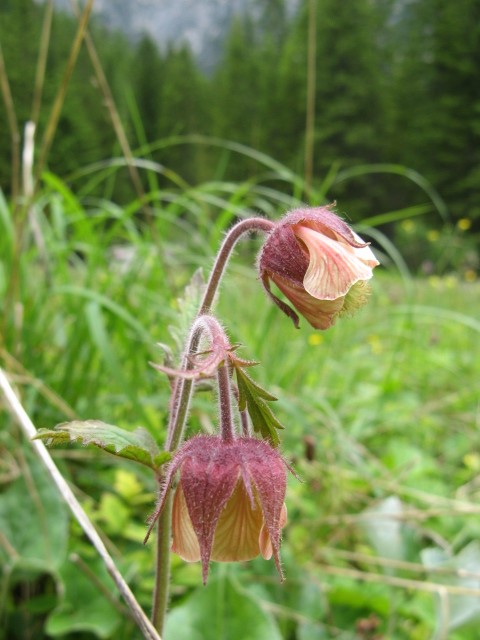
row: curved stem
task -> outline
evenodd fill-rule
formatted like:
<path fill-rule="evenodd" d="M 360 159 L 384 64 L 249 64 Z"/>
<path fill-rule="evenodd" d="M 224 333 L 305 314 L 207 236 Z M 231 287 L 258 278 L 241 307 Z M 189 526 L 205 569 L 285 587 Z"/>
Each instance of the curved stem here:
<path fill-rule="evenodd" d="M 227 336 L 221 325 L 215 317 L 211 315 L 205 314 L 196 317 L 191 328 L 189 337 L 186 344 L 190 346 L 189 353 L 194 355 L 203 332 L 207 331 L 210 335 L 212 354 L 212 362 L 208 365 L 213 368 L 212 374 L 217 369 L 219 365 L 225 358 L 231 347 Z M 177 406 L 174 403 L 169 423 L 173 424 L 178 421 L 185 422 L 191 396 L 191 391 L 194 380 L 191 378 L 185 378 L 178 382 L 174 390 L 174 395 L 182 396 L 188 389 L 188 396 L 185 396 L 186 401 Z M 173 451 L 178 447 L 181 436 L 181 431 L 175 432 L 172 428 L 167 435 L 166 450 Z M 192 360 L 184 354 L 181 371 L 189 371 L 192 367 Z M 190 382 L 190 385 L 185 385 L 184 382 Z M 174 397 L 174 402 L 179 400 Z"/>
<path fill-rule="evenodd" d="M 266 233 L 272 230 L 275 225 L 272 221 L 258 217 L 243 220 L 236 224 L 227 234 L 220 248 L 213 266 L 196 319 L 210 311 L 220 282 L 236 243 L 244 234 L 254 231 L 262 231 Z M 193 386 L 193 380 L 180 380 L 175 389 L 168 429 L 167 444 L 167 450 L 172 451 L 177 448 L 182 438 L 184 426 L 188 412 Z M 182 363 L 182 367 L 188 367 L 188 357 L 196 352 L 201 333 L 190 333 Z"/>
<path fill-rule="evenodd" d="M 237 242 L 244 234 L 254 231 L 261 231 L 267 233 L 275 226 L 275 222 L 259 217 L 242 220 L 230 229 L 223 241 L 214 263 L 196 319 L 210 311 L 220 282 L 231 254 Z M 170 539 L 171 521 L 170 510 L 165 508 L 159 519 L 157 529 L 157 555 L 155 589 L 152 616 L 152 620 L 157 630 L 163 629 L 168 602 L 169 570 Z M 172 452 L 177 449 L 181 441 L 190 403 L 193 387 L 193 380 L 180 379 L 174 389 L 168 430 L 166 450 Z M 182 360 L 182 367 L 189 368 L 188 357 L 197 352 L 201 331 L 195 330 L 190 333 Z"/>
<path fill-rule="evenodd" d="M 269 220 L 258 217 L 242 220 L 230 229 L 221 246 L 211 272 L 210 276 L 198 314 L 199 315 L 208 313 L 212 305 L 219 283 L 227 265 L 229 258 L 236 243 L 245 233 L 256 231 L 262 231 L 267 233 L 273 229 L 275 223 Z"/>

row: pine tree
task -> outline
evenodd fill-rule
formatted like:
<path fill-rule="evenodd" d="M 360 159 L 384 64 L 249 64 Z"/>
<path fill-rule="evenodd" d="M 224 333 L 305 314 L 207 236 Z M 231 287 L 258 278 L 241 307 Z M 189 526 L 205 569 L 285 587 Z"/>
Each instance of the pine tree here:
<path fill-rule="evenodd" d="M 179 47 L 169 46 L 163 62 L 162 98 L 159 105 L 158 116 L 158 128 L 159 136 L 165 138 L 193 133 L 206 133 L 208 129 L 208 116 L 206 98 L 206 83 L 195 62 L 188 46 L 184 45 Z M 162 161 L 167 162 L 188 181 L 194 181 L 198 178 L 199 172 L 203 172 L 202 162 L 203 154 L 202 150 L 191 146 L 180 145 L 168 148 L 163 151 Z"/>
<path fill-rule="evenodd" d="M 480 57 L 480 5 L 474 0 L 460 0 L 453 4 L 446 0 L 426 0 L 411 6 L 402 18 L 408 27 L 410 39 L 397 62 L 397 81 L 396 88 L 398 116 L 397 129 L 402 136 L 403 161 L 425 175 L 447 200 L 455 217 L 480 216 L 480 200 L 478 194 L 480 155 L 480 130 L 478 126 L 478 115 L 480 111 L 480 89 L 478 79 L 478 61 Z"/>
<path fill-rule="evenodd" d="M 214 120 L 213 127 L 214 132 L 217 136 L 251 146 L 259 146 L 254 143 L 257 129 L 258 115 L 258 78 L 254 31 L 252 22 L 245 16 L 236 18 L 232 23 L 231 29 L 226 41 L 224 57 L 213 79 L 212 103 Z M 234 179 L 242 179 L 247 177 L 252 167 L 248 160 L 236 155 L 234 166 L 230 167 L 229 176 Z"/>
<path fill-rule="evenodd" d="M 159 125 L 159 114 L 161 106 L 164 77 L 163 61 L 156 44 L 149 36 L 144 35 L 138 44 L 136 49 L 132 71 L 134 97 L 147 141 L 152 142 L 160 138 Z"/>
<path fill-rule="evenodd" d="M 321 180 L 333 163 L 349 166 L 383 161 L 385 153 L 384 139 L 387 124 L 386 115 L 387 107 L 383 97 L 382 72 L 383 51 L 378 18 L 373 4 L 367 0 L 357 0 L 347 3 L 339 3 L 334 0 L 318 0 L 316 14 L 316 92 L 314 168 L 317 179 Z M 281 62 L 281 95 L 280 102 L 283 143 L 282 157 L 296 149 L 297 167 L 303 158 L 306 107 L 308 3 L 305 1 L 287 40 Z M 348 185 L 348 192 L 338 187 L 334 195 L 356 199 L 356 210 L 362 211 L 366 187 L 360 181 Z M 369 198 L 371 203 L 373 185 L 369 184 Z"/>

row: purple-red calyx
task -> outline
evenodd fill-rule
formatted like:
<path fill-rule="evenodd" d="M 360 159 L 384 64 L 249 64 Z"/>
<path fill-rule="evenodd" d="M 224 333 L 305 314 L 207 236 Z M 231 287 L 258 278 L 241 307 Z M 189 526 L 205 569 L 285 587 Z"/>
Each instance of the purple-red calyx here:
<path fill-rule="evenodd" d="M 368 294 L 368 281 L 372 276 L 372 269 L 379 264 L 369 246 L 339 217 L 328 207 L 296 209 L 282 218 L 270 233 L 262 248 L 258 262 L 260 277 L 269 296 L 281 310 L 289 316 L 298 328 L 299 318 L 295 311 L 270 291 L 270 280 L 274 283 L 298 311 L 315 329 L 326 329 L 332 326 L 339 316 L 351 314 L 366 302 Z"/>
<path fill-rule="evenodd" d="M 172 516 L 173 543 L 172 550 L 185 560 L 191 562 L 202 560 L 203 582 L 206 583 L 210 561 L 243 561 L 251 559 L 261 554 L 267 559 L 273 557 L 282 580 L 283 576 L 280 561 L 281 531 L 286 522 L 285 494 L 286 490 L 286 464 L 280 454 L 265 441 L 250 437 L 238 437 L 227 441 L 219 436 L 198 435 L 190 439 L 179 449 L 170 463 L 146 539 L 163 508 L 175 474 L 179 471 L 179 481 L 175 491 Z"/>

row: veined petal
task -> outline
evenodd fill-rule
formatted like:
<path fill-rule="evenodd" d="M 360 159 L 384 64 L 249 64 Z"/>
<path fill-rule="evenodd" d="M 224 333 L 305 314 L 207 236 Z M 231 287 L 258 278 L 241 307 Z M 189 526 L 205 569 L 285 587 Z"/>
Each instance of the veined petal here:
<path fill-rule="evenodd" d="M 263 524 L 263 516 L 257 496 L 255 494 L 253 508 L 243 480 L 239 480 L 232 495 L 223 510 L 218 521 L 215 533 L 211 558 L 216 561 L 242 561 L 249 560 L 260 554 L 259 537 Z"/>
<path fill-rule="evenodd" d="M 273 547 L 271 539 L 267 528 L 264 523 L 261 529 L 259 537 L 259 545 L 261 553 L 264 559 L 268 560 L 272 558 L 273 552 Z M 284 503 L 280 515 L 279 525 L 281 530 L 286 525 L 287 519 L 287 509 Z"/>
<path fill-rule="evenodd" d="M 172 529 L 173 535 L 172 550 L 184 560 L 188 562 L 195 562 L 200 560 L 200 549 L 197 538 L 188 511 L 183 490 L 179 482 L 174 497 L 172 516 Z"/>
<path fill-rule="evenodd" d="M 344 297 L 339 297 L 333 300 L 318 299 L 306 291 L 304 287 L 298 287 L 278 276 L 272 278 L 276 285 L 293 304 L 296 308 L 315 329 L 327 329 L 333 325 L 343 306 L 344 301 Z"/>
<path fill-rule="evenodd" d="M 332 239 L 314 230 L 300 225 L 295 225 L 295 235 L 304 242 L 309 251 L 310 261 L 303 282 L 306 291 L 316 298 L 323 300 L 335 300 L 340 297 L 345 296 L 352 285 L 361 280 L 367 280 L 371 278 L 373 265 L 365 264 L 372 260 L 365 252 L 369 247 L 356 248 L 349 245 Z"/>

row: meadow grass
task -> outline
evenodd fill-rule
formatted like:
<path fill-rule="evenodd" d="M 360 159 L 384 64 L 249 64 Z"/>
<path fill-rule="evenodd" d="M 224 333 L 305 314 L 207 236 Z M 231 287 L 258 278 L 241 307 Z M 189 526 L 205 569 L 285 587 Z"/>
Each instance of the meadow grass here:
<path fill-rule="evenodd" d="M 478 512 L 480 457 L 478 450 L 478 283 L 462 282 L 459 276 L 415 278 L 402 259 L 402 247 L 395 248 L 376 228 L 361 230 L 372 236 L 385 265 L 376 270 L 369 304 L 355 317 L 342 320 L 326 333 L 312 331 L 304 320 L 299 331 L 265 298 L 254 267 L 258 237 L 241 243 L 224 280 L 216 309 L 233 341 L 241 343 L 240 355 L 262 362 L 251 374 L 279 399 L 273 408 L 285 426 L 281 446 L 303 480 L 289 479 L 289 520 L 283 548 L 288 582 L 280 588 L 270 567 L 259 561 L 227 572 L 273 616 L 282 638 L 356 638 L 358 625 L 369 623 L 390 638 L 474 638 L 472 626 L 479 611 L 480 563 Z M 280 195 L 264 187 L 214 183 L 172 192 L 145 217 L 135 205 L 121 209 L 107 200 L 79 198 L 58 177 L 46 175 L 45 188 L 32 207 L 38 234 L 28 236 L 20 252 L 15 242 L 15 221 L 6 200 L 0 200 L 1 250 L 2 360 L 37 427 L 48 427 L 73 418 L 94 418 L 128 428 L 144 425 L 160 442 L 164 441 L 169 383 L 147 363 L 164 359 L 163 343 L 176 355 L 199 298 L 193 286 L 185 297 L 184 291 L 196 269 L 207 270 L 224 231 L 236 216 L 256 210 L 278 214 Z M 152 548 L 143 548 L 144 520 L 152 507 L 154 482 L 144 471 L 95 451 L 74 448 L 55 452 L 58 460 L 77 486 L 94 521 L 101 526 L 143 604 L 148 608 L 153 578 Z M 25 469 L 25 457 L 14 426 L 4 413 L 0 435 L 6 470 Z M 209 388 L 196 394 L 189 423 L 191 431 L 216 429 L 215 403 Z M 181 603 L 200 581 L 199 567 L 173 561 L 173 605 Z M 73 526 L 67 547 L 88 557 L 92 555 Z M 8 620 L 12 604 L 6 579 L 0 609 Z M 125 638 L 132 630 L 124 621 L 120 626 Z M 24 612 L 26 629 L 36 616 Z M 213 578 L 223 575 L 224 568 L 213 567 Z M 42 518 L 48 522 L 51 514 L 44 508 Z M 57 600 L 51 593 L 50 608 Z"/>

